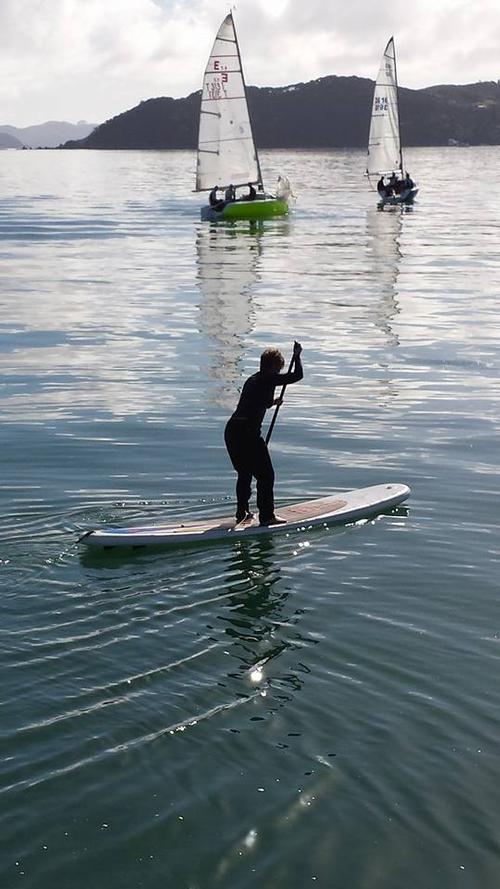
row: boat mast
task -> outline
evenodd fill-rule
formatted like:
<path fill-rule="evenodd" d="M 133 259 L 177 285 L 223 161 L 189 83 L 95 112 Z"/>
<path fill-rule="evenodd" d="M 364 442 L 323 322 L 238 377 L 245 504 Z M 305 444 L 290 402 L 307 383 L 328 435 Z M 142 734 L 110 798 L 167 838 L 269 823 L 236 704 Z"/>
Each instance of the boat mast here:
<path fill-rule="evenodd" d="M 392 36 L 389 42 L 393 42 L 394 64 L 394 72 L 396 91 L 397 110 L 398 122 L 399 149 L 400 161 L 400 168 L 401 176 L 403 176 L 403 158 L 402 151 L 401 130 L 400 125 L 399 102 L 399 91 L 397 74 L 396 53 L 395 48 L 394 39 Z"/>
<path fill-rule="evenodd" d="M 248 100 L 246 84 L 243 69 L 239 47 L 238 39 L 234 23 L 232 11 L 229 14 L 231 18 L 235 38 L 235 42 L 240 68 L 245 98 L 247 106 L 249 120 L 253 147 L 257 164 L 259 179 L 257 183 L 259 189 L 263 190 L 263 183 L 259 157 L 256 147 L 250 111 L 248 104 Z"/>

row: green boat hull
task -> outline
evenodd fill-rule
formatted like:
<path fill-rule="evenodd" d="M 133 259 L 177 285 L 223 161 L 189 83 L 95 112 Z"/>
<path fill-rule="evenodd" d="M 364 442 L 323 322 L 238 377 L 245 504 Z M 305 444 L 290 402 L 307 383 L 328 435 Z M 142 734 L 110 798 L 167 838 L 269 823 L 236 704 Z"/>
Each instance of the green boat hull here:
<path fill-rule="evenodd" d="M 288 214 L 288 205 L 285 201 L 278 199 L 267 199 L 261 200 L 257 199 L 252 201 L 235 201 L 226 204 L 221 211 L 217 210 L 212 207 L 203 207 L 201 211 L 202 219 L 206 219 L 212 221 L 239 221 L 243 220 L 256 221 L 284 216 Z"/>

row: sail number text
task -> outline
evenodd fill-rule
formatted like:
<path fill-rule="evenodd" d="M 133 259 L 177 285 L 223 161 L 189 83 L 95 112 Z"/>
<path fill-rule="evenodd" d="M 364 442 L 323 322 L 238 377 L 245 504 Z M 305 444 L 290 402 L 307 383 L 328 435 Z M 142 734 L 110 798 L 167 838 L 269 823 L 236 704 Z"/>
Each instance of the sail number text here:
<path fill-rule="evenodd" d="M 209 81 L 206 82 L 208 98 L 214 100 L 226 97 L 226 89 L 225 85 L 228 83 L 229 75 L 226 66 L 218 59 L 214 59 L 213 66 L 213 78 Z"/>

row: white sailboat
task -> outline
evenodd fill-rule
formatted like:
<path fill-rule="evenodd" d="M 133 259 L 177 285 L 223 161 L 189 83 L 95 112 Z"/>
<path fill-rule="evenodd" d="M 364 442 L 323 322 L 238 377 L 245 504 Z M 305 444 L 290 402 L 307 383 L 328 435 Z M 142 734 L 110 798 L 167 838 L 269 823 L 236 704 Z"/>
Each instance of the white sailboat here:
<path fill-rule="evenodd" d="M 397 72 L 394 40 L 391 36 L 384 51 L 375 86 L 369 135 L 366 173 L 372 185 L 376 187 L 380 197 L 380 205 L 406 203 L 412 202 L 418 191 L 412 179 L 404 172 L 399 119 Z"/>
<path fill-rule="evenodd" d="M 275 197 L 265 193 L 257 150 L 255 145 L 249 113 L 245 85 L 233 16 L 229 12 L 219 29 L 204 74 L 201 103 L 197 160 L 196 191 L 210 191 L 209 204 L 201 209 L 202 219 L 219 220 L 243 219 L 256 220 L 285 215 L 288 211 L 289 184 L 285 178 L 281 179 L 281 189 Z M 225 193 L 232 188 L 236 194 L 232 199 L 226 200 Z M 247 188 L 243 197 L 237 197 L 236 188 Z"/>

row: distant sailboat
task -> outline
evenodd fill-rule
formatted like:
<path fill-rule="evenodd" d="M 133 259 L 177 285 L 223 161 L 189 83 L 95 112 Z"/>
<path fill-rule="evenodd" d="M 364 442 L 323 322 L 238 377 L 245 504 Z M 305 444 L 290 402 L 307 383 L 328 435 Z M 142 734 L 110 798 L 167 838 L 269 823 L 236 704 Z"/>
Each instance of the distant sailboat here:
<path fill-rule="evenodd" d="M 411 203 L 418 192 L 418 188 L 404 172 L 400 133 L 397 76 L 394 40 L 392 36 L 385 49 L 375 85 L 368 145 L 367 167 L 366 172 L 371 183 L 377 188 L 380 198 L 380 206 L 388 204 Z M 384 181 L 385 176 L 389 181 Z"/>
<path fill-rule="evenodd" d="M 274 197 L 265 193 L 260 165 L 251 125 L 239 49 L 232 14 L 225 18 L 217 34 L 204 75 L 202 91 L 197 162 L 196 191 L 211 191 L 210 203 L 201 209 L 202 219 L 219 220 L 245 219 L 256 220 L 285 215 L 288 211 L 287 199 L 290 193 L 288 181 L 284 177 L 279 184 L 278 195 Z M 226 201 L 222 196 L 231 186 L 235 189 L 247 186 L 246 196 Z M 220 200 L 215 193 L 215 188 L 222 193 Z"/>

